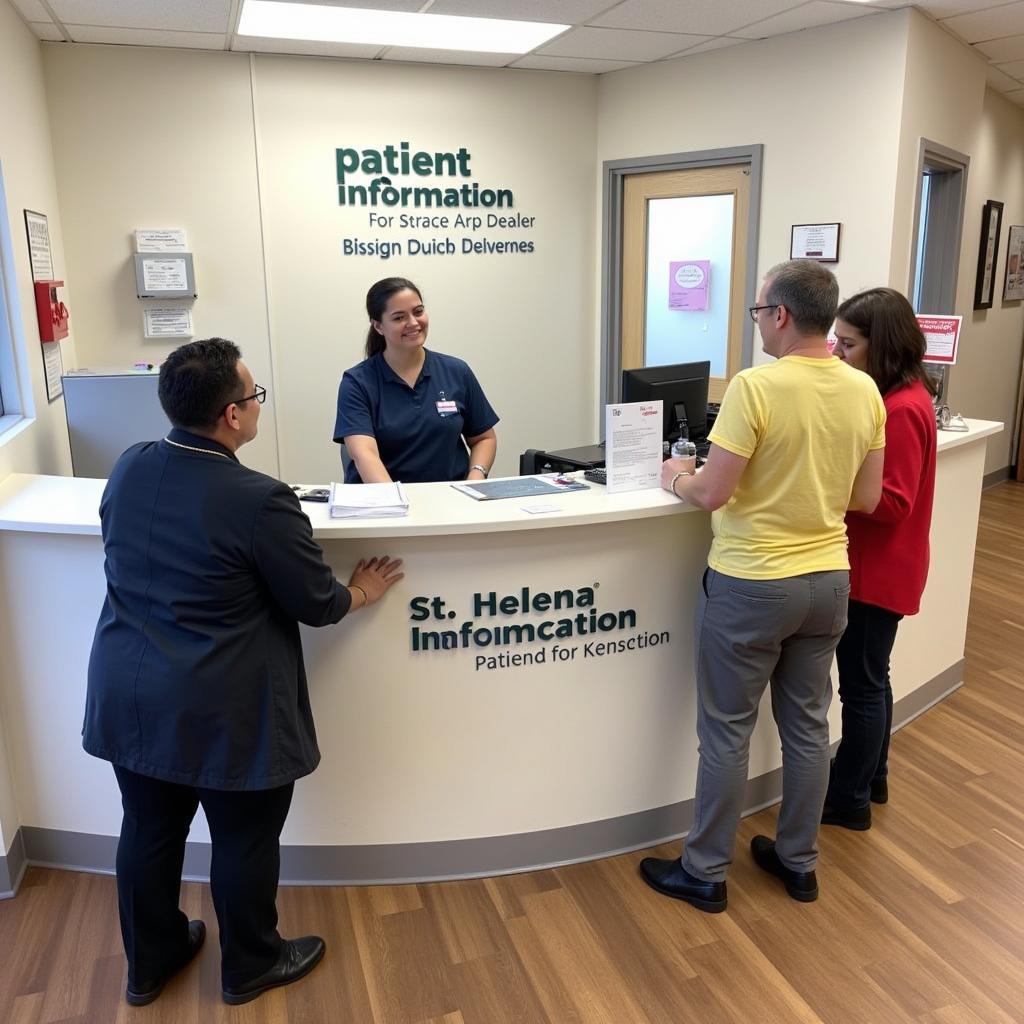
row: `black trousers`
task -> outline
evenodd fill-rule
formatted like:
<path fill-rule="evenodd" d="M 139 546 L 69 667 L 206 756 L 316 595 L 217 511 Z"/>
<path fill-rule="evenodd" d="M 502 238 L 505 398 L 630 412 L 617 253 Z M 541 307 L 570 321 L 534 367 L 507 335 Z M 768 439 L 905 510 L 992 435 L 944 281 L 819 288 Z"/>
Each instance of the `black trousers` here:
<path fill-rule="evenodd" d="M 212 843 L 211 890 L 220 933 L 223 985 L 236 986 L 259 976 L 277 961 L 283 942 L 277 931 L 276 897 L 280 867 L 279 839 L 290 805 L 294 784 L 261 791 L 218 791 L 174 784 L 143 776 L 115 765 L 114 770 L 122 796 L 123 818 L 116 863 L 120 921 L 129 970 L 129 986 L 147 988 L 180 961 L 188 943 L 188 917 L 178 908 L 186 838 L 197 807 L 202 804 L 210 829 Z"/>
<path fill-rule="evenodd" d="M 842 705 L 842 738 L 834 761 L 827 799 L 829 805 L 838 809 L 860 808 L 869 805 L 871 780 L 886 778 L 893 703 L 889 669 L 891 653 L 901 615 L 873 605 L 851 600 L 849 604 L 848 625 L 836 651 L 839 676 L 839 694 Z"/>

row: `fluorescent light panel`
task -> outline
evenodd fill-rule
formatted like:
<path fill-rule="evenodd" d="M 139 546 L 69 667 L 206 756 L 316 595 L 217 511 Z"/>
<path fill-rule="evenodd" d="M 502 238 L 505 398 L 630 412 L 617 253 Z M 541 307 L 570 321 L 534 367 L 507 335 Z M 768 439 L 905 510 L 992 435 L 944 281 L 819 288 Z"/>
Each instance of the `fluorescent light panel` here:
<path fill-rule="evenodd" d="M 496 19 L 452 16 L 278 2 L 274 0 L 245 0 L 237 32 L 241 35 L 270 38 L 499 53 L 526 53 L 569 28 L 568 25 Z"/>

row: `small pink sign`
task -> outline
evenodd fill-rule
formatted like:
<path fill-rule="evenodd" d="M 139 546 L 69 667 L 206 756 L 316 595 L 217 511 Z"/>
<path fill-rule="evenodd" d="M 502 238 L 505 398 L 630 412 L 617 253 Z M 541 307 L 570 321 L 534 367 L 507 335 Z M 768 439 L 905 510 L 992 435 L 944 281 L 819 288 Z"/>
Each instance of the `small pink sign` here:
<path fill-rule="evenodd" d="M 707 311 L 709 304 L 710 260 L 705 260 L 670 261 L 669 309 L 677 311 Z"/>

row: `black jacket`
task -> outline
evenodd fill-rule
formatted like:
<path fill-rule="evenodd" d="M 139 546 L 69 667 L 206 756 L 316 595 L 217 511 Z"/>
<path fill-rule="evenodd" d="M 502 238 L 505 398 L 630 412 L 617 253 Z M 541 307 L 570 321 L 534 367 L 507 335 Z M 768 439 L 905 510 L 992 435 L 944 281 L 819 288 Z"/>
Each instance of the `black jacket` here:
<path fill-rule="evenodd" d="M 339 621 L 350 608 L 350 591 L 336 581 L 312 535 L 310 524 L 293 492 L 281 482 L 242 466 L 226 448 L 208 439 L 173 429 L 168 439 L 215 455 L 173 446 L 165 440 L 137 445 L 125 452 L 114 467 L 100 505 L 108 591 L 95 634 L 89 666 L 83 745 L 87 752 L 145 776 L 198 787 L 227 790 L 265 789 L 281 786 L 313 771 L 319 761 L 297 622 L 320 626 Z"/>

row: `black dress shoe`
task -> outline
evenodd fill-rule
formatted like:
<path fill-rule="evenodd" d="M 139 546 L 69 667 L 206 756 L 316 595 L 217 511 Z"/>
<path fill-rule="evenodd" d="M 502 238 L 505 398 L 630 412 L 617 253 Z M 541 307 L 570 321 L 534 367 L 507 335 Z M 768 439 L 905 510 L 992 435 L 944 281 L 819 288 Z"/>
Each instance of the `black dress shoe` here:
<path fill-rule="evenodd" d="M 277 962 L 268 971 L 246 983 L 230 987 L 222 986 L 222 999 L 230 1005 L 240 1005 L 255 999 L 267 990 L 289 984 L 300 979 L 310 972 L 323 958 L 326 946 L 322 938 L 312 935 L 290 940 L 285 940 Z"/>
<path fill-rule="evenodd" d="M 888 801 L 888 795 L 887 778 L 872 779 L 870 786 L 870 801 L 877 804 L 886 804 Z"/>
<path fill-rule="evenodd" d="M 777 855 L 774 841 L 763 835 L 757 835 L 751 841 L 751 851 L 756 864 L 763 870 L 774 875 L 782 880 L 790 897 L 801 902 L 813 902 L 819 897 L 815 871 L 797 872 L 784 866 Z"/>
<path fill-rule="evenodd" d="M 710 913 L 719 913 L 727 908 L 727 890 L 725 882 L 707 882 L 695 877 L 684 869 L 679 859 L 668 859 L 646 858 L 641 861 L 640 868 L 642 876 L 647 884 L 660 893 L 687 902 L 701 910 Z"/>
<path fill-rule="evenodd" d="M 128 984 L 125 994 L 126 1002 L 133 1006 L 144 1006 L 154 1001 L 161 993 L 168 981 L 194 958 L 202 946 L 206 935 L 206 927 L 202 920 L 191 920 L 188 925 L 188 945 L 185 953 L 179 962 L 160 978 L 149 984 Z"/>
<path fill-rule="evenodd" d="M 857 831 L 864 831 L 871 828 L 871 812 L 870 803 L 858 808 L 842 808 L 826 804 L 823 809 L 821 820 L 821 824 L 837 826 Z"/>

